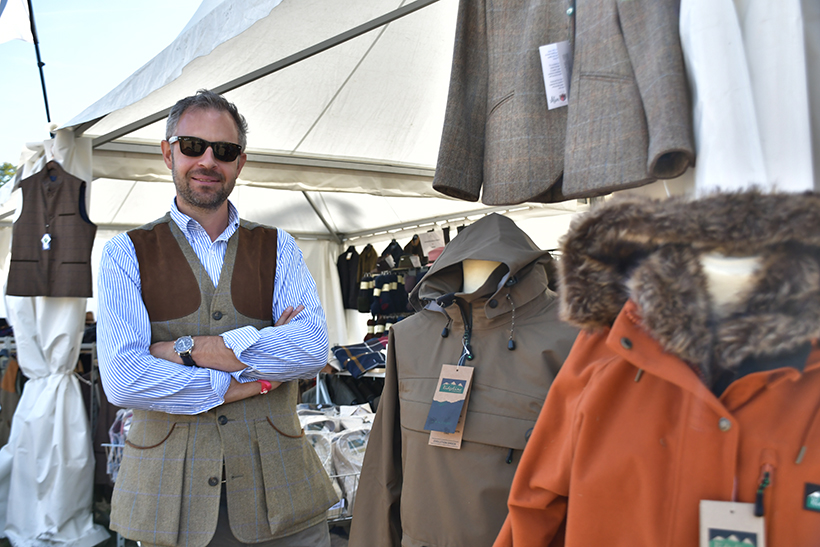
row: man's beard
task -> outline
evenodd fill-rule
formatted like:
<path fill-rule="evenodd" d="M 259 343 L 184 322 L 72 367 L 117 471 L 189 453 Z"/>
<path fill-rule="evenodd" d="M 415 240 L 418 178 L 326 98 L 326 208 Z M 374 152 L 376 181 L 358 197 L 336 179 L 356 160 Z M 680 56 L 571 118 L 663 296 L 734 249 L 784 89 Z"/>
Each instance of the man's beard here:
<path fill-rule="evenodd" d="M 235 182 L 226 183 L 222 174 L 214 170 L 202 169 L 198 169 L 189 171 L 186 176 L 179 175 L 175 167 L 175 163 L 172 158 L 172 176 L 178 194 L 185 202 L 194 207 L 205 210 L 216 210 L 225 202 L 234 188 Z M 212 186 L 212 191 L 195 191 L 191 188 L 190 177 L 199 175 L 211 178 L 217 178 L 222 184 L 220 187 Z"/>

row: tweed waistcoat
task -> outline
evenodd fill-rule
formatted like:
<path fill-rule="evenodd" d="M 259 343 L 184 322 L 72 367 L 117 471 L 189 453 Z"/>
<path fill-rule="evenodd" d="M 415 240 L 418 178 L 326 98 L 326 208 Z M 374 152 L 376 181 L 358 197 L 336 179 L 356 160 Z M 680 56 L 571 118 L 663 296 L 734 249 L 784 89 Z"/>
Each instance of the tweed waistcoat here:
<path fill-rule="evenodd" d="M 18 296 L 92 297 L 92 279 L 90 258 L 97 227 L 89 219 L 85 210 L 85 182 L 65 172 L 58 163 L 52 161 L 47 164 L 46 168 L 22 181 L 20 185 L 23 198 L 22 211 L 13 228 L 12 252 L 8 279 L 7 294 Z M 50 237 L 49 249 L 44 249 L 42 238 L 47 232 Z"/>
<path fill-rule="evenodd" d="M 324 521 L 327 507 L 338 501 L 328 478 L 311 445 L 305 439 L 295 412 L 298 382 L 287 382 L 269 393 L 226 404 L 197 415 L 173 415 L 161 412 L 135 410 L 112 500 L 111 528 L 124 536 L 151 545 L 200 547 L 209 544 L 216 527 L 224 464 L 224 477 L 232 532 L 241 542 L 252 543 L 287 536 Z M 214 287 L 204 268 L 176 224 L 168 216 L 129 233 L 139 260 L 143 297 L 151 322 L 152 342 L 177 339 L 181 335 L 216 335 L 248 324 L 260 329 L 273 324 L 271 306 L 276 265 L 276 230 L 243 221 L 229 241 L 218 286 Z"/>

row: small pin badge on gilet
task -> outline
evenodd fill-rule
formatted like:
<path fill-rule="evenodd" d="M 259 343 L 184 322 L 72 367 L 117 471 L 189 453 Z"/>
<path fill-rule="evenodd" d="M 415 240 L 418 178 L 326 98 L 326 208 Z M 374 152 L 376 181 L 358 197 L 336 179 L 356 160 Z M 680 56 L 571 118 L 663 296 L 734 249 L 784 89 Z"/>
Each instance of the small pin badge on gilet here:
<path fill-rule="evenodd" d="M 51 235 L 47 232 L 41 237 L 42 250 L 50 250 L 50 244 L 52 240 Z"/>
<path fill-rule="evenodd" d="M 464 361 L 469 354 L 466 347 L 457 365 L 443 364 L 424 429 L 430 431 L 428 445 L 460 450 L 473 371 L 473 367 L 465 366 Z"/>

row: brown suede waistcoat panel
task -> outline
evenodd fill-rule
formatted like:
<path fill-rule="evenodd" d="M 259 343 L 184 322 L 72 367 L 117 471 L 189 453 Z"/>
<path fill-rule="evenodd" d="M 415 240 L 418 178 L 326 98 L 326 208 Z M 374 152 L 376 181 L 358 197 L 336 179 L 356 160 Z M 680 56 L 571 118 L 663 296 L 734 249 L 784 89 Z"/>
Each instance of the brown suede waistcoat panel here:
<path fill-rule="evenodd" d="M 127 232 L 134 245 L 140 268 L 143 300 L 152 321 L 166 321 L 183 317 L 196 311 L 200 305 L 200 291 L 194 271 L 190 268 L 183 249 L 188 245 L 179 229 L 170 219 L 170 213 L 162 218 L 146 226 Z M 237 231 L 239 241 L 235 251 L 231 290 L 234 307 L 242 314 L 252 318 L 272 321 L 271 305 L 276 267 L 277 229 L 242 221 Z M 173 283 L 169 283 L 169 271 L 174 277 Z"/>
<path fill-rule="evenodd" d="M 22 211 L 13 228 L 12 252 L 8 279 L 7 294 L 17 296 L 92 297 L 92 278 L 90 258 L 97 227 L 88 217 L 85 210 L 85 193 L 86 183 L 64 171 L 58 163 L 52 161 L 41 171 L 27 178 L 20 183 L 23 198 Z M 41 238 L 47 233 L 51 236 L 50 249 L 43 249 Z"/>
<path fill-rule="evenodd" d="M 298 382 L 287 382 L 267 394 L 217 406 L 211 410 L 190 416 L 135 409 L 112 501 L 111 529 L 148 547 L 154 545 L 204 547 L 211 540 L 217 521 L 223 464 L 230 525 L 235 537 L 248 544 L 291 535 L 324 521 L 327 508 L 338 500 L 316 452 L 302 434 L 296 410 Z M 138 257 L 143 296 L 151 323 L 151 342 L 168 341 L 183 335 L 215 335 L 248 325 L 259 329 L 271 326 L 277 243 L 277 230 L 242 221 L 229 241 L 216 288 L 179 227 L 168 216 L 129 233 Z"/>

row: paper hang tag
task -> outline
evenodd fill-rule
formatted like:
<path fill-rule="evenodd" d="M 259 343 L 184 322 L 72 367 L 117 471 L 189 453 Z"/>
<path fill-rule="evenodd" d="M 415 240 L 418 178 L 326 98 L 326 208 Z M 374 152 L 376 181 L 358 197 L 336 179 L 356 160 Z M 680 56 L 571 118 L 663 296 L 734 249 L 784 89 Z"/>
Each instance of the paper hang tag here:
<path fill-rule="evenodd" d="M 473 371 L 473 367 L 451 365 L 443 365 L 424 430 L 431 430 L 428 445 L 456 449 L 460 449 L 461 445 L 468 401 Z"/>
<path fill-rule="evenodd" d="M 436 431 L 450 434 L 455 433 L 459 422 L 459 418 L 468 396 L 473 371 L 473 367 L 450 365 L 444 364 L 442 367 L 426 422 L 423 430 Z"/>
<path fill-rule="evenodd" d="M 567 105 L 572 66 L 572 62 L 569 41 L 563 41 L 541 46 L 539 49 L 545 86 L 548 108 L 550 110 Z"/>
<path fill-rule="evenodd" d="M 704 500 L 700 500 L 700 547 L 765 547 L 765 533 L 764 518 L 754 516 L 754 504 L 750 503 L 727 502 Z"/>
<path fill-rule="evenodd" d="M 443 232 L 439 230 L 435 230 L 430 232 L 426 232 L 419 235 L 422 251 L 425 256 L 429 254 L 430 251 L 436 248 L 442 247 L 445 245 Z"/>

